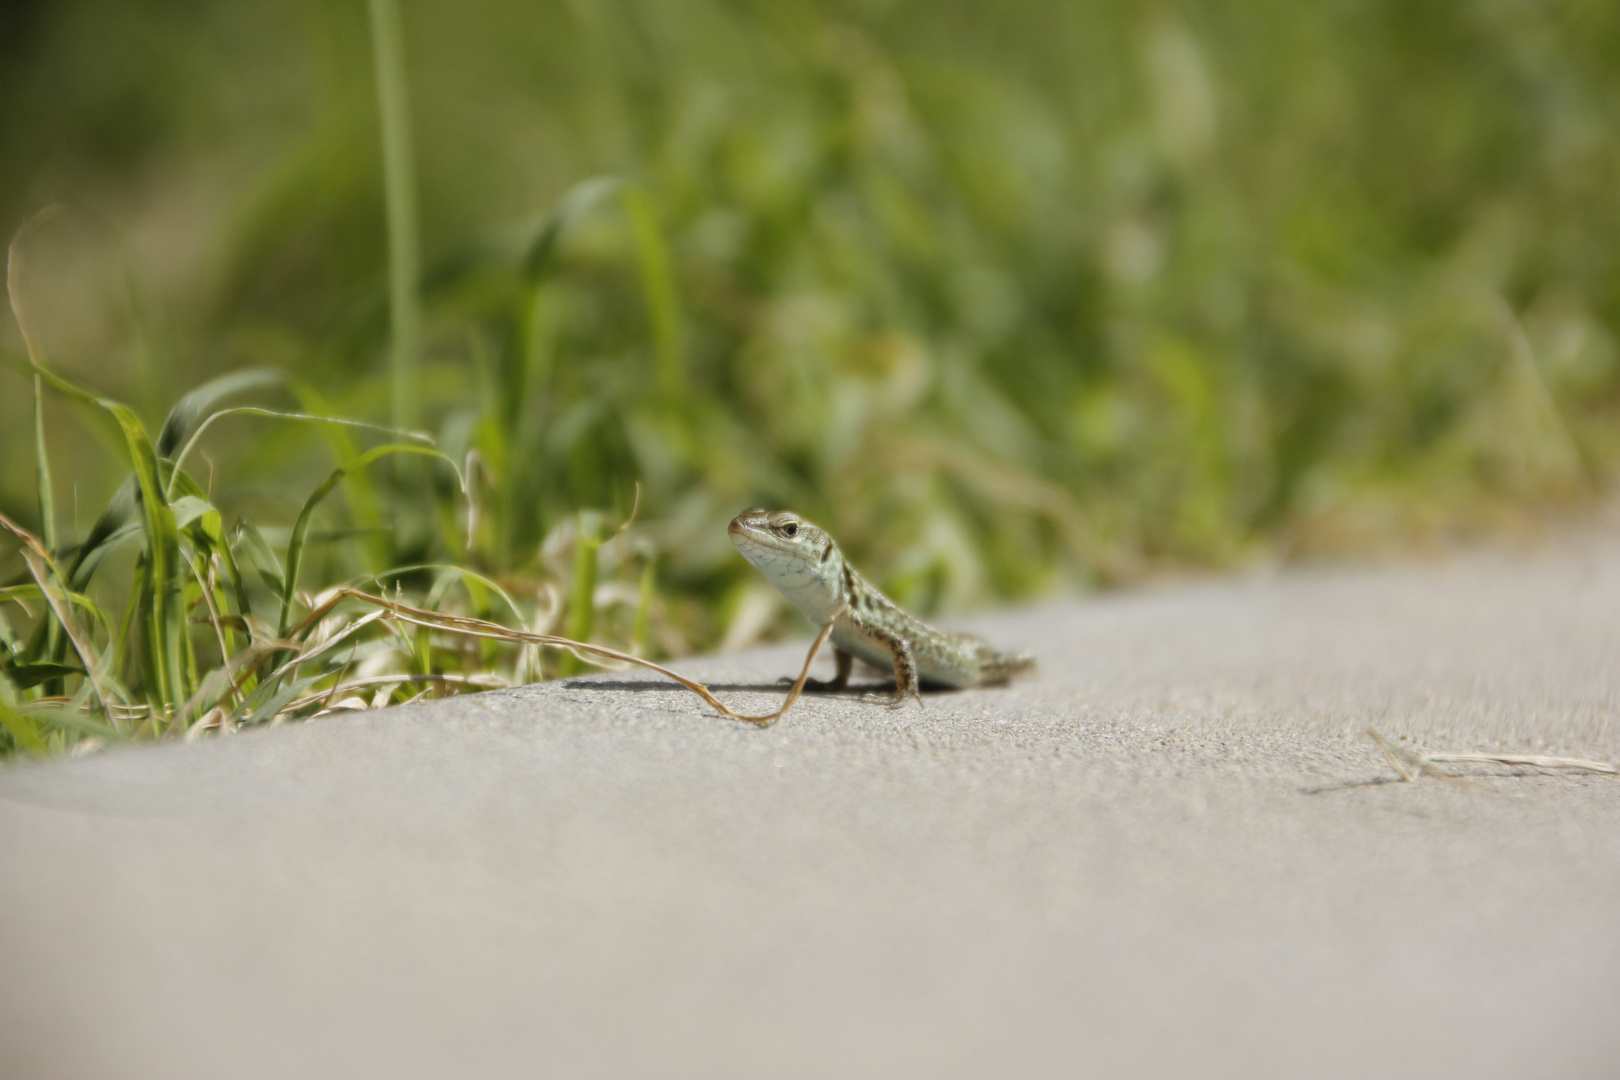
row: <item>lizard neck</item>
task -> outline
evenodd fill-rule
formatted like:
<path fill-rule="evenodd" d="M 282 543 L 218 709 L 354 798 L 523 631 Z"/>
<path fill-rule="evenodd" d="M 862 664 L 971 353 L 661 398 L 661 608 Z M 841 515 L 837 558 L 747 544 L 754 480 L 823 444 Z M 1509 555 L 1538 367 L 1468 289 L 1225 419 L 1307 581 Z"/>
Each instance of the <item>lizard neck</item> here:
<path fill-rule="evenodd" d="M 796 560 L 791 569 L 772 578 L 772 584 L 815 625 L 821 626 L 835 619 L 850 606 L 853 598 L 850 589 L 852 572 L 836 548 L 829 559 L 815 564 L 807 560 Z"/>
<path fill-rule="evenodd" d="M 820 626 L 836 618 L 851 605 L 854 574 L 835 546 L 825 558 L 812 559 L 789 555 L 754 543 L 741 542 L 737 545 L 744 556 L 755 565 L 772 585 L 813 623 Z"/>

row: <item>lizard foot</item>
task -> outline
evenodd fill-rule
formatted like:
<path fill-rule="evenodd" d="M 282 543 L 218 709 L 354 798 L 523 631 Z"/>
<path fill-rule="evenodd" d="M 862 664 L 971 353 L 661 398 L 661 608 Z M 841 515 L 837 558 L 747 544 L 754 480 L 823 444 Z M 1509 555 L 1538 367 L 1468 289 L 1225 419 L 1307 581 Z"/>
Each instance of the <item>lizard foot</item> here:
<path fill-rule="evenodd" d="M 891 709 L 897 709 L 903 706 L 910 699 L 915 699 L 920 707 L 923 707 L 923 700 L 918 693 L 907 694 L 871 692 L 862 695 L 860 699 L 863 703 L 883 705 Z"/>

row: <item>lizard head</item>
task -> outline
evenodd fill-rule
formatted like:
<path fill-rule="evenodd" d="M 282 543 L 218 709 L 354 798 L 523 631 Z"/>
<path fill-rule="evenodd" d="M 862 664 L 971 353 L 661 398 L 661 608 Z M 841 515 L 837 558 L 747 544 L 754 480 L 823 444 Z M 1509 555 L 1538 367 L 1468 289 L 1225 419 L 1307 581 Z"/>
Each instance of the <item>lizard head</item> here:
<path fill-rule="evenodd" d="M 731 522 L 728 531 L 732 541 L 742 555 L 813 621 L 837 605 L 842 581 L 842 559 L 834 557 L 838 547 L 826 532 L 798 515 L 784 511 L 768 511 L 756 508 L 745 511 Z"/>
<path fill-rule="evenodd" d="M 819 562 L 829 557 L 832 541 L 826 532 L 798 515 L 785 511 L 772 511 L 756 508 L 745 511 L 731 522 L 728 531 L 734 544 L 754 562 L 749 552 L 751 548 L 765 548 L 789 560 L 806 559 Z"/>

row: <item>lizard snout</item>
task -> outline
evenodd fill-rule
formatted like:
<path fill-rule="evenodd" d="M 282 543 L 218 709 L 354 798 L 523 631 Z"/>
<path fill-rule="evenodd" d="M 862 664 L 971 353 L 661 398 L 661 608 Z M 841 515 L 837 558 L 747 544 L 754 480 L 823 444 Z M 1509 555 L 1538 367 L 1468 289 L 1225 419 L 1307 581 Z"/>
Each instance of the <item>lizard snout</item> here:
<path fill-rule="evenodd" d="M 734 538 L 747 535 L 751 532 L 757 532 L 767 527 L 765 520 L 769 513 L 762 508 L 754 508 L 745 511 L 732 520 L 728 527 L 728 534 Z"/>

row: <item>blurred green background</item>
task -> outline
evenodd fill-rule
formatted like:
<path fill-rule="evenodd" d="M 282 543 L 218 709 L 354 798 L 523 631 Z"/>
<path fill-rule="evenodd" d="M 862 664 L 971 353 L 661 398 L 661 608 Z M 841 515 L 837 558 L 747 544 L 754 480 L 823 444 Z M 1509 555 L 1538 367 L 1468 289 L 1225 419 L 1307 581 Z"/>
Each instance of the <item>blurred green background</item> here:
<path fill-rule="evenodd" d="M 298 380 L 259 401 L 427 430 L 471 478 L 474 518 L 446 473 L 400 467 L 381 474 L 370 506 L 333 500 L 314 577 L 333 582 L 366 566 L 458 560 L 536 593 L 549 580 L 566 592 L 573 536 L 622 520 L 642 483 L 639 524 L 603 562 L 596 603 L 620 640 L 646 565 L 655 566 L 654 652 L 739 643 L 791 622 L 727 545 L 723 523 L 747 505 L 795 508 L 826 526 L 895 598 L 929 612 L 1139 578 L 1159 570 L 1442 544 L 1582 506 L 1612 488 L 1620 452 L 1620 5 L 1610 0 L 1360 0 L 1124 3 L 679 0 L 398 2 L 408 152 L 393 177 L 408 213 L 389 226 L 372 7 L 361 0 L 276 4 L 64 0 L 7 5 L 0 20 L 0 223 L 13 230 L 45 204 L 68 207 L 28 247 L 27 302 L 53 363 L 158 423 L 182 393 L 227 369 L 275 367 Z M 307 428 L 241 417 L 210 430 L 194 469 L 223 511 L 285 526 L 330 464 L 328 444 Z M 81 537 L 128 468 L 95 418 L 53 398 L 46 411 L 61 535 Z M 36 529 L 31 382 L 13 363 L 0 372 L 0 510 Z M 22 342 L 7 312 L 0 350 L 21 363 Z"/>

